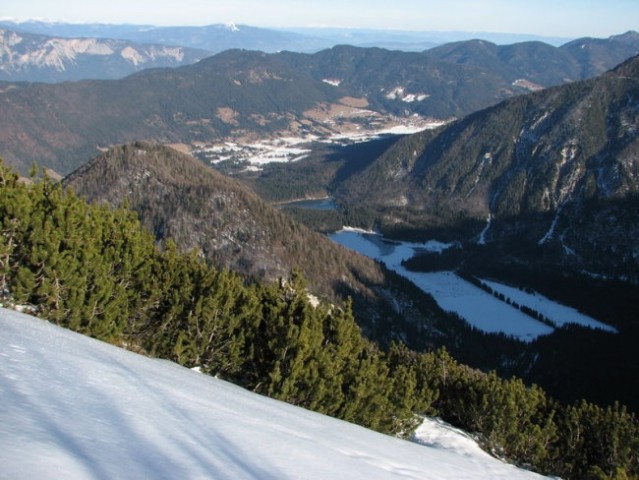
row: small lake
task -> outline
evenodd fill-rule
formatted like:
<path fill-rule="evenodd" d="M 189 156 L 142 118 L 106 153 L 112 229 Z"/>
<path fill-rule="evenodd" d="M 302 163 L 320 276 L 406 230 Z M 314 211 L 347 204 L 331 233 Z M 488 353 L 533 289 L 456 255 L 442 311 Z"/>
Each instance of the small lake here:
<path fill-rule="evenodd" d="M 327 197 L 320 199 L 312 199 L 295 201 L 281 204 L 280 207 L 291 207 L 308 209 L 323 210 L 335 210 L 337 206 L 332 198 Z"/>

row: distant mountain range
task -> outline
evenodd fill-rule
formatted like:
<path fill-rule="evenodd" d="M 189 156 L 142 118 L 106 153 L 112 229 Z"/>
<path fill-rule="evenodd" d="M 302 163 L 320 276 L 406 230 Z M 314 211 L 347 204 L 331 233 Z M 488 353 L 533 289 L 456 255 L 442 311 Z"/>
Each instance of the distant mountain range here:
<path fill-rule="evenodd" d="M 625 34 L 613 36 L 606 39 L 580 38 L 557 47 L 541 42 L 523 42 L 507 45 L 498 45 L 482 40 L 449 43 L 435 48 L 425 53 L 429 56 L 460 65 L 482 68 L 531 90 L 541 87 L 546 87 L 596 76 L 616 66 L 625 60 L 639 53 L 639 32 L 626 32 Z"/>
<path fill-rule="evenodd" d="M 70 38 L 82 37 L 122 39 L 138 43 L 145 43 L 171 45 L 178 45 L 190 48 L 208 50 L 211 54 L 230 49 L 241 49 L 258 50 L 270 53 L 286 50 L 305 52 L 312 52 L 333 46 L 335 42 L 307 34 L 254 27 L 245 25 L 225 24 L 216 24 L 200 27 L 176 26 L 85 24 L 52 23 L 35 21 L 29 22 L 18 22 L 2 21 L 0 26 L 17 31 Z"/>
<path fill-rule="evenodd" d="M 159 44 L 137 44 L 130 41 L 92 38 L 66 38 L 45 36 L 0 29 L 0 81 L 58 82 L 85 79 L 106 79 L 121 78 L 138 71 L 149 68 L 172 67 L 191 64 L 211 54 L 209 52 L 178 46 L 170 46 Z"/>
<path fill-rule="evenodd" d="M 95 155 L 96 149 L 139 139 L 190 145 L 231 140 L 243 142 L 267 136 L 323 135 L 340 131 L 341 125 L 350 118 L 364 126 L 373 115 L 409 117 L 415 115 L 444 119 L 463 116 L 513 96 L 556 84 L 581 79 L 585 75 L 612 67 L 638 50 L 636 34 L 629 33 L 618 38 L 605 40 L 583 39 L 576 50 L 592 52 L 577 59 L 572 53 L 573 47 L 557 48 L 537 43 L 501 47 L 482 41 L 471 41 L 418 53 L 342 46 L 312 54 L 285 52 L 274 54 L 240 50 L 229 50 L 191 65 L 174 69 L 152 69 L 115 81 L 87 81 L 53 85 L 31 84 L 5 84 L 0 86 L 0 155 L 25 173 L 34 162 L 66 174 Z"/>
<path fill-rule="evenodd" d="M 286 50 L 309 53 L 344 44 L 363 47 L 376 47 L 408 51 L 420 51 L 449 42 L 479 38 L 501 44 L 507 44 L 528 41 L 541 41 L 557 46 L 568 42 L 572 38 L 547 37 L 531 35 L 510 34 L 483 32 L 442 32 L 341 28 L 296 28 L 268 29 L 244 25 L 228 24 L 216 24 L 205 26 L 183 26 L 179 27 L 123 24 L 79 24 L 56 22 L 2 20 L 0 26 L 12 30 L 65 38 L 84 37 L 125 39 L 136 42 L 178 45 L 194 48 L 203 48 L 215 53 L 228 49 L 239 48 L 264 51 L 270 53 Z"/>
<path fill-rule="evenodd" d="M 425 32 L 325 29 L 273 30 L 233 24 L 196 27 L 161 27 L 142 25 L 77 24 L 2 21 L 0 25 L 0 80 L 58 82 L 67 80 L 120 78 L 144 68 L 184 65 L 228 49 L 243 49 L 273 53 L 285 51 L 310 53 L 340 45 L 383 48 L 393 50 L 420 52 L 439 46 L 425 55 L 430 58 L 442 59 L 457 64 L 479 67 L 529 87 L 553 85 L 599 74 L 639 52 L 638 33 L 632 32 L 604 39 L 583 38 L 553 48 L 543 37 L 507 37 L 483 34 L 473 41 L 467 34 L 436 34 Z M 490 40 L 503 44 L 506 37 L 517 43 L 499 46 Z M 447 43 L 461 37 L 466 40 Z M 540 69 L 542 63 L 552 67 Z"/>

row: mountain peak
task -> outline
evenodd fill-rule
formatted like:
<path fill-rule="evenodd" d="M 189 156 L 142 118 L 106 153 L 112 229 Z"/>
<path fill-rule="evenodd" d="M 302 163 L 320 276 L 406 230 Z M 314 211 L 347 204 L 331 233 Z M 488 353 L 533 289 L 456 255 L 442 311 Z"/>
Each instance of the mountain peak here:
<path fill-rule="evenodd" d="M 635 45 L 639 45 L 639 32 L 632 30 L 630 30 L 622 34 L 616 35 L 611 36 L 610 39 L 618 41 Z"/>
<path fill-rule="evenodd" d="M 330 298 L 340 298 L 342 285 L 336 285 L 334 279 L 339 277 L 362 292 L 368 289 L 362 282 L 383 282 L 381 268 L 373 261 L 364 257 L 349 255 L 323 235 L 312 231 L 290 219 L 286 214 L 262 201 L 252 190 L 235 180 L 219 173 L 192 157 L 165 146 L 142 142 L 135 142 L 110 149 L 66 178 L 63 182 L 85 199 L 119 205 L 126 199 L 131 209 L 136 210 L 142 223 L 161 243 L 168 238 L 175 240 L 182 250 L 198 249 L 218 268 L 228 268 L 249 276 L 269 280 L 288 277 L 291 271 L 298 267 L 306 278 L 313 279 L 311 285 L 314 292 Z"/>
<path fill-rule="evenodd" d="M 228 22 L 225 26 L 229 31 L 234 32 L 239 32 L 240 30 L 235 23 L 231 22 L 229 24 Z"/>
<path fill-rule="evenodd" d="M 0 80 L 9 81 L 25 81 L 54 82 L 95 78 L 111 79 L 124 77 L 145 68 L 176 66 L 192 63 L 205 57 L 207 53 L 187 48 L 170 46 L 162 44 L 140 44 L 125 40 L 119 40 L 95 37 L 73 37 L 51 36 L 0 29 Z"/>

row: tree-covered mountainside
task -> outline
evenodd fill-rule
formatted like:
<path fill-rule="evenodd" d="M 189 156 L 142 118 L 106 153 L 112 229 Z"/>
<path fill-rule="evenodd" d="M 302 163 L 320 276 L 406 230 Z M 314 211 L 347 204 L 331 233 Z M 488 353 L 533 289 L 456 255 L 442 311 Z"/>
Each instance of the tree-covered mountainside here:
<path fill-rule="evenodd" d="M 310 79 L 278 61 L 276 57 L 256 52 L 228 51 L 188 67 L 144 71 L 121 80 L 105 81 L 86 81 L 53 85 L 33 84 L 12 84 L 3 89 L 0 122 L 0 148 L 5 159 L 25 172 L 33 162 L 49 167 L 63 174 L 69 173 L 97 153 L 96 147 L 105 147 L 130 141 L 153 139 L 165 143 L 208 141 L 231 135 L 243 135 L 252 132 L 268 133 L 287 128 L 292 120 L 319 103 L 337 101 L 341 93 L 329 85 Z"/>
<path fill-rule="evenodd" d="M 312 293 L 330 301 L 340 302 L 351 296 L 361 329 L 370 337 L 386 344 L 397 338 L 409 338 L 412 346 L 420 349 L 433 344 L 452 343 L 466 327 L 439 309 L 431 298 L 423 295 L 409 297 L 406 283 L 374 261 L 338 246 L 326 237 L 293 220 L 280 210 L 266 203 L 246 186 L 213 170 L 192 157 L 167 147 L 143 142 L 138 142 L 110 149 L 63 180 L 63 184 L 87 200 L 117 206 L 125 204 L 137 214 L 142 225 L 152 234 L 160 246 L 170 239 L 183 252 L 196 249 L 208 263 L 219 269 L 230 269 L 250 278 L 271 281 L 288 278 L 291 271 L 297 270 L 307 279 Z M 476 365 L 489 368 L 494 365 L 481 363 Z"/>
<path fill-rule="evenodd" d="M 80 196 L 88 200 L 118 206 L 125 203 L 137 213 L 143 226 L 162 244 L 170 238 L 184 251 L 198 249 L 207 260 L 218 268 L 227 268 L 254 278 L 272 281 L 285 277 L 296 268 L 310 281 L 313 291 L 332 299 L 340 298 L 343 291 L 364 291 L 384 284 L 384 275 L 379 265 L 365 257 L 350 254 L 323 236 L 293 221 L 279 210 L 267 204 L 251 190 L 235 180 L 223 175 L 190 156 L 164 146 L 140 142 L 114 148 L 97 157 L 64 179 L 62 184 L 72 188 Z"/>
<path fill-rule="evenodd" d="M 386 346 L 399 338 L 413 349 L 420 351 L 443 346 L 464 363 L 485 371 L 496 370 L 502 375 L 517 375 L 527 381 L 534 381 L 562 400 L 586 398 L 605 405 L 620 400 L 634 408 L 637 389 L 626 384 L 636 363 L 625 356 L 633 350 L 632 319 L 622 313 L 632 305 L 624 295 L 614 296 L 616 290 L 593 280 L 593 285 L 586 285 L 583 278 L 574 284 L 563 278 L 528 284 L 519 280 L 535 277 L 523 269 L 519 277 L 503 278 L 509 283 L 540 290 L 539 285 L 567 285 L 566 292 L 590 290 L 591 305 L 582 305 L 575 296 L 564 298 L 556 288 L 545 294 L 619 328 L 623 335 L 605 335 L 600 332 L 575 332 L 572 337 L 563 330 L 543 339 L 528 344 L 500 335 L 483 333 L 456 316 L 443 311 L 432 298 L 404 279 L 371 260 L 337 246 L 326 238 L 291 220 L 290 216 L 314 226 L 334 224 L 335 228 L 372 219 L 357 210 L 321 212 L 286 207 L 281 211 L 266 204 L 252 192 L 234 180 L 223 176 L 192 158 L 166 147 L 139 142 L 112 149 L 98 157 L 64 180 L 64 185 L 70 186 L 82 197 L 116 206 L 126 204 L 137 213 L 143 225 L 161 246 L 170 237 L 180 251 L 197 249 L 208 262 L 217 268 L 229 268 L 248 277 L 269 280 L 287 278 L 290 271 L 297 269 L 306 277 L 311 292 L 325 299 L 340 302 L 350 295 L 358 324 L 367 338 Z M 365 167 L 367 154 L 388 148 L 389 141 L 381 139 L 373 144 L 331 149 L 327 163 L 320 158 L 309 167 L 330 170 L 342 179 Z M 488 251 L 485 246 L 475 257 L 486 260 L 483 264 L 465 263 L 470 275 L 484 273 L 486 264 L 493 268 L 484 274 L 494 278 L 510 257 L 501 257 L 496 245 Z M 603 345 L 597 360 L 588 363 L 568 361 L 574 350 L 593 342 Z M 295 184 L 292 177 L 266 170 L 262 174 L 274 180 L 273 190 L 282 190 Z M 301 182 L 308 173 L 305 162 L 289 165 Z M 592 309 L 593 305 L 613 298 L 615 309 Z M 619 363 L 626 366 L 614 377 L 605 373 Z M 467 245 L 463 252 L 470 255 L 481 247 Z M 540 368 L 554 359 L 560 364 L 552 369 Z M 361 150 L 361 166 L 355 160 L 354 153 Z M 556 382 L 560 376 L 570 377 L 571 382 Z M 603 382 L 608 386 L 603 390 L 598 387 Z M 626 296 L 633 297 L 632 289 Z"/>
<path fill-rule="evenodd" d="M 477 61 L 465 61 L 466 55 L 456 56 L 439 51 L 407 52 L 340 46 L 311 55 L 287 52 L 269 54 L 240 50 L 226 51 L 190 66 L 141 72 L 121 80 L 105 81 L 87 81 L 50 85 L 13 83 L 0 86 L 0 155 L 25 174 L 34 162 L 53 169 L 64 175 L 69 173 L 94 155 L 97 149 L 136 140 L 151 140 L 164 143 L 204 144 L 231 138 L 240 142 L 271 135 L 324 134 L 335 129 L 333 110 L 343 111 L 346 117 L 356 109 L 408 118 L 413 114 L 444 119 L 463 116 L 534 88 L 575 80 L 614 65 L 617 60 L 636 51 L 631 44 L 609 39 L 602 54 L 596 57 L 596 66 L 565 60 L 570 52 L 534 44 L 514 45 L 510 53 L 492 54 L 490 63 L 483 54 L 468 54 Z M 470 42 L 457 47 L 470 50 L 476 43 Z M 493 45 L 489 50 L 502 49 Z"/>
<path fill-rule="evenodd" d="M 631 57 L 639 53 L 639 42 L 635 39 L 636 32 L 629 32 L 625 34 L 611 37 L 607 39 L 585 38 L 576 39 L 559 47 L 555 47 L 539 41 L 517 43 L 509 45 L 499 45 L 481 40 L 475 40 L 449 43 L 429 50 L 428 54 L 436 58 L 461 65 L 480 67 L 495 73 L 512 82 L 518 82 L 531 90 L 589 78 L 602 74 Z"/>
<path fill-rule="evenodd" d="M 525 345 L 515 346 L 461 334 L 440 340 L 455 356 L 474 366 L 497 369 L 502 375 L 514 374 L 540 385 L 565 401 L 583 397 L 605 403 L 620 399 L 636 408 L 639 391 L 634 380 L 639 364 L 634 353 L 639 334 L 636 320 L 638 217 L 636 162 L 636 58 L 599 79 L 514 99 L 441 129 L 396 139 L 384 139 L 345 147 L 332 145 L 317 149 L 305 159 L 289 165 L 272 164 L 260 171 L 239 175 L 265 198 L 277 200 L 290 191 L 311 195 L 323 191 L 333 196 L 339 208 L 331 212 L 285 207 L 294 217 L 323 232 L 349 225 L 380 229 L 388 236 L 416 241 L 433 239 L 462 242 L 464 248 L 445 254 L 427 254 L 409 263 L 414 270 L 454 270 L 472 276 L 487 278 L 541 293 L 619 329 L 619 335 L 568 327 Z M 482 350 L 486 356 L 482 361 L 476 357 Z M 499 363 L 485 363 L 488 356 Z"/>
<path fill-rule="evenodd" d="M 635 57 L 612 71 L 594 79 L 562 86 L 515 98 L 469 116 L 443 128 L 406 137 L 397 142 L 375 161 L 340 185 L 337 196 L 343 203 L 352 206 L 365 205 L 379 210 L 381 224 L 422 228 L 443 228 L 466 227 L 465 239 L 478 238 L 490 217 L 490 223 L 482 238 L 488 242 L 523 242 L 527 245 L 553 248 L 558 260 L 579 264 L 595 272 L 636 276 L 639 223 L 637 196 L 639 189 L 638 137 L 639 57 Z"/>
<path fill-rule="evenodd" d="M 348 305 L 311 304 L 303 279 L 295 274 L 289 282 L 247 283 L 238 274 L 209 267 L 196 252 L 179 253 L 171 241 L 160 251 L 129 210 L 81 201 L 75 194 L 46 179 L 28 185 L 3 165 L 0 169 L 0 289 L 4 303 L 24 305 L 42 317 L 76 331 L 190 366 L 199 365 L 206 371 L 258 392 L 381 431 L 408 434 L 415 424 L 415 414 L 434 413 L 475 434 L 490 451 L 541 472 L 557 474 L 565 478 L 614 479 L 639 476 L 639 423 L 635 415 L 619 404 L 604 409 L 585 401 L 565 406 L 554 401 L 537 387 L 527 387 L 518 379 L 502 380 L 494 374 L 485 374 L 459 364 L 445 351 L 417 354 L 396 343 L 386 352 L 362 338 Z"/>

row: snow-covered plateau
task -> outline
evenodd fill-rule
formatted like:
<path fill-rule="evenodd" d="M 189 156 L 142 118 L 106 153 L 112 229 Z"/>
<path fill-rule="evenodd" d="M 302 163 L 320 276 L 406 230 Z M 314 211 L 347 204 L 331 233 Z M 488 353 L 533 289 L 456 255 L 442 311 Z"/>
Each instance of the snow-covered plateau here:
<path fill-rule="evenodd" d="M 74 333 L 21 313 L 0 308 L 0 478 L 7 479 L 234 479 L 488 479 L 535 479 L 541 476 L 501 462 L 484 452 L 467 436 L 435 420 L 428 420 L 417 430 L 415 442 L 398 439 L 264 397 L 166 361 L 148 358 Z"/>
<path fill-rule="evenodd" d="M 410 259 L 419 251 L 440 251 L 452 245 L 433 241 L 421 243 L 387 241 L 380 235 L 346 228 L 329 236 L 333 241 L 383 263 L 388 267 L 408 279 L 425 292 L 433 296 L 439 305 L 445 310 L 455 313 L 480 330 L 490 333 L 504 333 L 523 341 L 531 341 L 540 336 L 552 333 L 554 328 L 533 318 L 507 302 L 499 299 L 461 278 L 453 272 L 447 271 L 426 273 L 409 271 L 402 265 L 402 261 Z M 513 302 L 530 308 L 542 314 L 559 327 L 567 323 L 575 323 L 587 327 L 616 332 L 614 328 L 602 323 L 566 306 L 557 303 L 541 295 L 532 293 L 528 294 L 516 288 L 493 282 L 486 282 L 491 288 Z"/>

